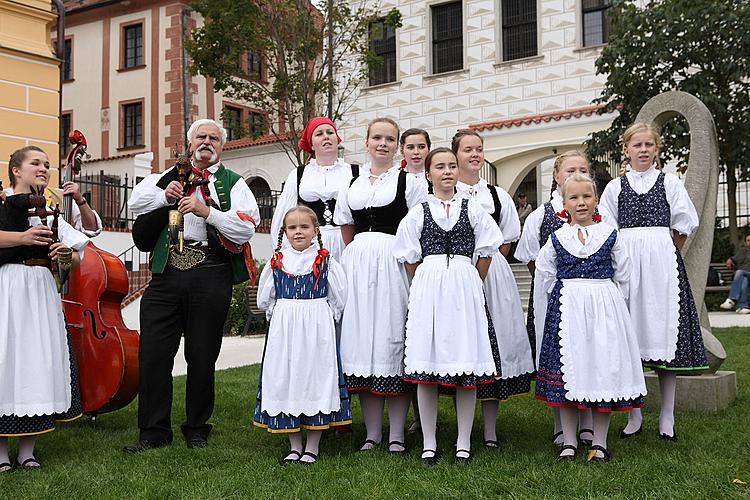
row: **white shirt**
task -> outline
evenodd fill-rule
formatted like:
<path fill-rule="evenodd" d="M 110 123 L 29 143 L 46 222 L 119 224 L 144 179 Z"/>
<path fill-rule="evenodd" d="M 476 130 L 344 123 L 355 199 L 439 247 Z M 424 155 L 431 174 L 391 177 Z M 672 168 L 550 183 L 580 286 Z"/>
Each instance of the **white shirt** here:
<path fill-rule="evenodd" d="M 416 263 L 422 260 L 422 252 L 420 240 L 423 230 L 425 213 L 421 203 L 412 208 L 399 225 L 394 246 L 394 256 L 400 262 Z M 473 200 L 469 200 L 468 207 L 469 222 L 474 232 L 475 244 L 474 254 L 480 257 L 492 256 L 503 242 L 503 233 L 486 210 Z M 441 200 L 432 195 L 428 195 L 427 201 L 429 210 L 435 223 L 444 230 L 449 231 L 458 221 L 461 211 L 463 196 L 458 194 L 448 201 Z"/>
<path fill-rule="evenodd" d="M 678 177 L 666 172 L 664 180 L 666 196 L 670 209 L 670 228 L 684 235 L 689 235 L 697 229 L 699 222 L 696 210 L 683 184 Z M 608 183 L 601 197 L 600 205 L 612 219 L 607 221 L 617 225 L 619 218 L 619 197 L 621 190 L 621 178 L 617 177 Z M 655 164 L 642 173 L 631 169 L 626 173 L 627 180 L 633 190 L 638 194 L 643 194 L 649 191 L 654 185 L 660 173 Z"/>
<path fill-rule="evenodd" d="M 399 163 L 395 163 L 392 167 L 375 178 L 374 182 L 370 182 L 370 163 L 361 166 L 361 174 L 349 187 L 342 190 L 338 196 L 334 216 L 334 222 L 339 225 L 349 225 L 354 224 L 352 210 L 360 210 L 371 207 L 379 207 L 388 205 L 395 200 L 399 173 Z M 407 207 L 411 208 L 425 200 L 427 195 L 424 185 L 413 175 L 406 175 L 406 199 Z"/>
<path fill-rule="evenodd" d="M 231 209 L 225 212 L 211 206 L 207 220 L 193 214 L 184 214 L 184 236 L 186 240 L 207 242 L 206 223 L 213 225 L 224 237 L 237 244 L 242 244 L 250 240 L 255 232 L 255 227 L 260 221 L 260 215 L 257 203 L 247 184 L 241 180 L 234 184 L 230 192 Z M 165 191 L 156 185 L 161 177 L 173 169 L 170 169 L 160 174 L 151 174 L 135 186 L 128 202 L 129 208 L 137 215 L 147 213 L 172 204 L 167 201 Z M 211 174 L 209 178 L 209 191 L 213 199 L 218 203 L 218 196 L 214 185 L 216 172 L 221 164 L 217 163 L 207 168 Z M 196 189 L 192 196 L 196 197 L 203 202 L 200 189 Z M 255 223 L 240 218 L 239 213 L 251 217 Z"/>
<path fill-rule="evenodd" d="M 339 192 L 349 186 L 352 178 L 351 165 L 338 158 L 334 165 L 326 166 L 320 166 L 313 157 L 305 167 L 299 188 L 299 195 L 297 191 L 297 168 L 293 169 L 289 174 L 285 183 L 283 191 L 277 202 L 271 225 L 271 234 L 274 241 L 283 224 L 283 219 L 287 212 L 298 204 L 298 196 L 307 202 L 326 201 L 336 198 Z"/>
<path fill-rule="evenodd" d="M 506 191 L 499 187 L 495 186 L 501 206 L 501 211 L 499 223 L 500 228 L 504 237 L 502 244 L 511 243 L 519 239 L 521 235 L 521 227 L 520 222 L 515 204 L 510 196 Z M 473 199 L 489 214 L 493 213 L 495 210 L 494 202 L 487 183 L 483 178 L 477 184 L 471 185 L 458 181 L 456 188 L 458 192 L 468 198 Z"/>

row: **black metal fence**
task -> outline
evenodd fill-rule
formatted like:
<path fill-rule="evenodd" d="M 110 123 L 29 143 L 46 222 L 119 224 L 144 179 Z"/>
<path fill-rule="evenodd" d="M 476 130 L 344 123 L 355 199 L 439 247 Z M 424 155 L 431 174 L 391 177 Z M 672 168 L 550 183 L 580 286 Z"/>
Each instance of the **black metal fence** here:
<path fill-rule="evenodd" d="M 737 226 L 742 227 L 750 224 L 750 181 L 738 181 L 736 187 L 737 215 Z M 724 228 L 729 226 L 729 213 L 726 172 L 722 171 L 719 177 L 716 218 L 716 227 Z"/>
<path fill-rule="evenodd" d="M 485 180 L 488 184 L 493 185 L 497 185 L 497 171 L 494 165 L 488 161 L 486 159 L 484 164 L 480 170 L 480 177 Z"/>

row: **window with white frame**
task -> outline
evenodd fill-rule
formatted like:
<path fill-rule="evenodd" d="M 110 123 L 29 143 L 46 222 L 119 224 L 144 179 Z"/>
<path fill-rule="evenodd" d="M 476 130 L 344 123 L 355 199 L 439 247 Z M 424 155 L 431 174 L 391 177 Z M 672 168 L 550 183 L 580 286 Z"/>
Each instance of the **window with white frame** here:
<path fill-rule="evenodd" d="M 501 0 L 501 33 L 503 61 L 510 61 L 538 55 L 537 14 L 537 0 Z"/>
<path fill-rule="evenodd" d="M 436 74 L 463 69 L 463 16 L 462 1 L 431 5 L 432 65 L 432 73 Z"/>

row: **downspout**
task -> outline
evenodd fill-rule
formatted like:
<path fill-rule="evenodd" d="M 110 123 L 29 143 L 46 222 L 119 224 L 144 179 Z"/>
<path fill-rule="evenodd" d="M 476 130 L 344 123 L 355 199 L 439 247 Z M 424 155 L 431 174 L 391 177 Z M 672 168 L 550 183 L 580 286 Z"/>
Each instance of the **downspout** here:
<path fill-rule="evenodd" d="M 187 38 L 187 23 L 188 17 L 191 11 L 190 7 L 184 7 L 181 12 L 181 27 L 182 59 L 183 94 L 182 98 L 183 104 L 183 137 L 187 142 L 187 132 L 190 126 L 189 82 L 189 58 L 185 42 Z M 187 143 L 185 149 L 187 151 Z"/>
<path fill-rule="evenodd" d="M 59 83 L 59 95 L 58 118 L 58 126 L 61 126 L 60 121 L 62 118 L 63 98 L 62 100 L 63 82 L 63 66 L 65 62 L 64 60 L 65 34 L 65 9 L 62 0 L 52 0 L 58 15 L 57 24 L 56 57 L 60 60 Z M 62 178 L 62 164 L 60 164 L 60 178 Z"/>

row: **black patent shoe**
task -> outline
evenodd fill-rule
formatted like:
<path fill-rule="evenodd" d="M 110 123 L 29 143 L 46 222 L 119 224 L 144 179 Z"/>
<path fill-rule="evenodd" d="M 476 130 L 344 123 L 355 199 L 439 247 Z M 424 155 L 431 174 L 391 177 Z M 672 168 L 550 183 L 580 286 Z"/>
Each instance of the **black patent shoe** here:
<path fill-rule="evenodd" d="M 292 450 L 279 460 L 279 465 L 286 466 L 294 464 L 299 463 L 300 458 L 302 457 L 302 453 L 296 450 Z"/>
<path fill-rule="evenodd" d="M 438 460 L 438 456 L 436 450 L 430 449 L 425 449 L 422 453 L 421 459 L 424 466 L 430 467 L 435 465 Z M 425 456 L 425 454 L 430 454 L 429 456 Z"/>
<path fill-rule="evenodd" d="M 593 431 L 592 429 L 583 428 L 579 430 L 578 434 L 578 438 L 581 443 L 582 443 L 586 446 L 591 446 L 593 442 Z M 592 439 L 584 439 L 581 435 L 585 433 L 590 434 L 591 434 L 592 438 Z"/>
<path fill-rule="evenodd" d="M 659 439 L 664 440 L 675 442 L 677 441 L 677 436 L 675 431 L 674 434 L 671 436 L 667 434 L 663 433 L 659 433 Z"/>
<path fill-rule="evenodd" d="M 587 460 L 587 462 L 591 463 L 606 462 L 610 462 L 611 456 L 607 449 L 599 445 L 592 445 L 589 450 Z M 604 455 L 601 457 L 597 456 L 597 452 L 600 452 Z"/>
<path fill-rule="evenodd" d="M 558 462 L 570 462 L 575 461 L 577 449 L 577 447 L 572 445 L 563 445 L 560 449 L 561 453 L 566 450 L 573 450 L 574 453 L 571 455 L 560 455 L 556 458 Z"/>
<path fill-rule="evenodd" d="M 456 464 L 462 465 L 466 465 L 470 463 L 472 459 L 472 455 L 469 450 L 461 449 L 457 449 L 454 456 Z M 464 457 L 458 455 L 459 453 L 464 453 L 468 455 Z"/>
<path fill-rule="evenodd" d="M 139 453 L 150 449 L 154 449 L 169 445 L 170 443 L 166 441 L 159 442 L 143 439 L 136 443 L 123 447 L 123 453 L 130 454 Z"/>
<path fill-rule="evenodd" d="M 626 439 L 641 434 L 642 430 L 642 423 L 641 426 L 635 431 L 631 433 L 629 433 L 625 432 L 625 427 L 621 430 L 619 435 L 620 439 Z"/>

